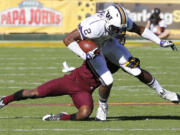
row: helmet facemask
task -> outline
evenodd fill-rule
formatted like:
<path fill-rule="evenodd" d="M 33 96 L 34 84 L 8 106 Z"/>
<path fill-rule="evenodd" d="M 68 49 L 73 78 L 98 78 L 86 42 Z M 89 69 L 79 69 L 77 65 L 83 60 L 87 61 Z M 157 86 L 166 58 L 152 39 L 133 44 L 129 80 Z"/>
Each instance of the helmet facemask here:
<path fill-rule="evenodd" d="M 119 28 L 121 27 L 117 27 L 113 25 L 110 25 L 108 31 L 108 32 L 112 37 L 119 38 L 124 37 L 126 33 L 126 26 Z"/>
<path fill-rule="evenodd" d="M 125 10 L 123 8 L 116 6 L 110 6 L 110 7 L 106 9 L 106 21 L 105 25 L 106 29 L 111 36 L 116 37 L 120 37 L 125 35 L 127 27 L 127 18 L 128 20 Z"/>

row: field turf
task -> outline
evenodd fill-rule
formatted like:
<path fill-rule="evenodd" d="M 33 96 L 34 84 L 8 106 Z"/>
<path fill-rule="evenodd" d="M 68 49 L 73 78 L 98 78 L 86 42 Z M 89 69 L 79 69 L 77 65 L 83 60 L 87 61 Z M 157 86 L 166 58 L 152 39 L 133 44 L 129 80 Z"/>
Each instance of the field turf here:
<path fill-rule="evenodd" d="M 94 110 L 89 120 L 85 121 L 70 121 L 48 122 L 41 121 L 42 116 L 49 113 L 55 113 L 64 112 L 73 113 L 78 110 L 72 105 L 70 97 L 68 96 L 38 99 L 34 100 L 30 99 L 23 101 L 15 102 L 5 107 L 0 110 L 0 135 L 96 135 L 165 135 L 180 135 L 180 105 L 176 105 L 169 103 L 169 102 L 158 97 L 154 91 L 141 83 L 135 78 L 125 73 L 120 69 L 114 76 L 114 83 L 109 100 L 109 108 L 108 121 L 104 122 L 98 122 L 94 120 L 97 107 L 98 96 L 97 89 L 93 94 L 95 105 Z M 17 47 L 0 47 L 0 97 L 11 94 L 23 88 L 34 88 L 44 82 L 58 77 L 63 76 L 62 69 L 62 62 L 67 61 L 70 66 L 78 67 L 83 61 L 66 48 L 61 47 L 57 48 L 45 48 L 23 47 L 15 48 Z M 178 52 L 171 51 L 170 48 L 162 48 L 152 45 L 153 46 L 141 47 L 128 47 L 132 54 L 141 59 L 141 67 L 152 73 L 164 88 L 180 93 L 180 46 Z"/>

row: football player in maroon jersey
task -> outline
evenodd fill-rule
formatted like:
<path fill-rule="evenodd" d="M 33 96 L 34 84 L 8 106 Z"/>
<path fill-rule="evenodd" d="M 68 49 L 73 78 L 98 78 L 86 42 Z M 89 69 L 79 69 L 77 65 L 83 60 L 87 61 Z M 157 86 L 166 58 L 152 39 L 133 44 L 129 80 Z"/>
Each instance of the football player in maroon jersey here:
<path fill-rule="evenodd" d="M 87 60 L 78 68 L 74 70 L 69 74 L 65 75 L 62 77 L 52 80 L 49 81 L 41 85 L 36 88 L 31 90 L 29 89 L 23 89 L 11 95 L 4 97 L 0 99 L 0 108 L 4 107 L 5 106 L 14 101 L 16 101 L 25 100 L 30 98 L 34 99 L 41 98 L 57 96 L 69 95 L 72 99 L 75 106 L 78 110 L 78 112 L 73 114 L 59 113 L 61 114 L 50 114 L 43 116 L 43 120 L 49 121 L 56 120 L 83 120 L 88 118 L 92 112 L 93 108 L 93 101 L 92 94 L 95 89 L 96 88 L 100 86 L 101 89 L 103 89 L 104 85 L 102 85 L 99 79 L 94 73 L 93 68 L 92 68 Z"/>

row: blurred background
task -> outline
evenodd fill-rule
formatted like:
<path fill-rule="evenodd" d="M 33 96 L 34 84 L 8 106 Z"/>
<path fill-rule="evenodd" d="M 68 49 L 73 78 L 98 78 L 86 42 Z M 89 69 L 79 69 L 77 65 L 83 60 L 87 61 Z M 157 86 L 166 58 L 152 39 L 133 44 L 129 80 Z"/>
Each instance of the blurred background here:
<path fill-rule="evenodd" d="M 167 25 L 167 29 L 171 31 L 171 33 L 168 38 L 174 40 L 178 41 L 180 37 L 180 0 L 0 0 L 1 5 L 0 6 L 0 46 L 31 46 L 32 44 L 26 44 L 20 42 L 29 41 L 49 41 L 44 43 L 35 44 L 35 46 L 63 46 L 62 40 L 66 34 L 76 28 L 79 23 L 85 18 L 95 13 L 104 9 L 109 5 L 113 3 L 120 4 L 126 8 L 129 15 L 132 20 L 138 24 L 145 26 L 147 21 L 152 13 L 154 8 L 160 8 L 161 12 L 160 17 L 165 20 Z M 141 38 L 135 34 L 128 33 L 127 39 L 137 39 L 141 40 Z"/>

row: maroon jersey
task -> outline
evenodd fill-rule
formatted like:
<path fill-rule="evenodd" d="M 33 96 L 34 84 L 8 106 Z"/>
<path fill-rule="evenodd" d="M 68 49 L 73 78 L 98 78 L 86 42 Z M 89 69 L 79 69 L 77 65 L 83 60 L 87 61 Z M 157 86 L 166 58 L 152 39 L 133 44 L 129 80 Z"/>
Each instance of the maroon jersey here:
<path fill-rule="evenodd" d="M 72 73 L 66 76 L 64 77 L 66 77 L 73 80 L 79 81 L 79 84 L 80 82 L 82 86 L 85 85 L 87 85 L 91 87 L 91 89 L 93 89 L 97 87 L 101 84 L 97 77 L 93 74 L 91 70 L 88 66 L 86 62 L 84 62 L 80 67 L 75 69 Z"/>

